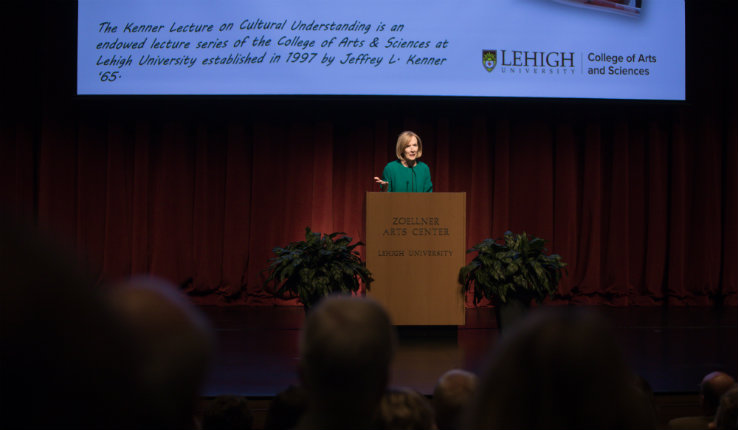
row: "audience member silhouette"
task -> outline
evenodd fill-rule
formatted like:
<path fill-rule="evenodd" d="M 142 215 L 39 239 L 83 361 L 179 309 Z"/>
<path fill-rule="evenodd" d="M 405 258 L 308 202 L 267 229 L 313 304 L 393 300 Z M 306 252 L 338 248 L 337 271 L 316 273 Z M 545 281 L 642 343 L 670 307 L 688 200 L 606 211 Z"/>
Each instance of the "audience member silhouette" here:
<path fill-rule="evenodd" d="M 670 420 L 668 424 L 670 429 L 707 429 L 714 420 L 721 396 L 736 384 L 734 378 L 723 372 L 716 371 L 708 374 L 704 377 L 700 385 L 700 406 L 702 410 L 702 415 L 696 416 L 681 417 Z"/>
<path fill-rule="evenodd" d="M 114 318 L 100 290 L 91 279 L 84 276 L 71 256 L 75 253 L 51 243 L 36 233 L 0 216 L 0 347 L 0 413 L 3 428 L 57 428 L 80 429 L 88 428 L 129 429 L 135 427 L 136 406 L 129 401 L 135 398 L 137 391 L 134 376 L 133 358 L 129 353 L 131 342 L 124 327 Z"/>
<path fill-rule="evenodd" d="M 140 388 L 137 400 L 146 412 L 139 417 L 138 428 L 175 429 L 185 429 L 194 427 L 194 412 L 213 352 L 213 337 L 212 330 L 207 320 L 185 295 L 174 286 L 160 279 L 139 277 L 110 289 L 108 293 L 109 302 L 135 339 L 134 348 L 137 376 Z"/>
<path fill-rule="evenodd" d="M 634 373 L 633 378 L 633 383 L 636 389 L 642 394 L 642 398 L 645 403 L 644 404 L 651 417 L 651 421 L 655 427 L 657 425 L 658 417 L 658 408 L 653 390 L 649 382 L 642 376 Z"/>
<path fill-rule="evenodd" d="M 323 299 L 308 315 L 301 334 L 300 347 L 299 375 L 302 385 L 308 394 L 308 407 L 297 428 L 343 429 L 372 427 L 373 416 L 388 383 L 390 366 L 396 346 L 396 333 L 387 314 L 379 304 L 369 299 L 346 296 L 334 296 Z"/>
<path fill-rule="evenodd" d="M 290 385 L 288 388 L 277 394 L 270 404 L 267 414 L 265 424 L 265 430 L 288 430 L 294 428 L 307 407 L 307 396 L 304 389 L 300 386 Z"/>
<path fill-rule="evenodd" d="M 426 430 L 437 429 L 435 422 L 433 409 L 429 401 L 415 390 L 408 388 L 393 388 L 386 391 L 381 400 L 375 419 L 375 428 L 385 430 Z"/>
<path fill-rule="evenodd" d="M 626 364 L 622 353 L 609 326 L 597 315 L 586 310 L 547 309 L 534 312 L 500 340 L 480 382 L 479 393 L 473 403 L 466 427 L 492 429 L 509 428 L 543 429 L 554 428 L 581 429 L 613 429 L 654 428 L 653 423 L 642 395 L 632 382 L 632 373 Z"/>
<path fill-rule="evenodd" d="M 735 386 L 724 393 L 720 399 L 714 422 L 708 428 L 719 430 L 733 430 L 738 429 L 738 386 Z"/>
<path fill-rule="evenodd" d="M 241 396 L 229 395 L 220 395 L 206 402 L 202 415 L 201 426 L 201 430 L 251 430 L 254 418 L 253 414 L 249 407 L 247 399 Z"/>
<path fill-rule="evenodd" d="M 443 374 L 438 380 L 433 393 L 432 403 L 435 411 L 436 423 L 439 430 L 451 430 L 459 428 L 461 416 L 464 408 L 468 406 L 474 395 L 478 382 L 478 378 L 474 373 L 459 369 L 452 369 Z"/>

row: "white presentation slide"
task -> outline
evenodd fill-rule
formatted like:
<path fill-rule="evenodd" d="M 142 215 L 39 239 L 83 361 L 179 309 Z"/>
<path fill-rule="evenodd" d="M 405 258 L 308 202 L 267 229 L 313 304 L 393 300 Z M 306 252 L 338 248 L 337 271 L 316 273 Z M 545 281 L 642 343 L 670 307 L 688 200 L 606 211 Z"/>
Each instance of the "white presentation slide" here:
<path fill-rule="evenodd" d="M 656 100 L 685 100 L 685 0 L 323 0 L 78 0 L 77 94 L 82 95 L 337 95 L 586 98 Z"/>

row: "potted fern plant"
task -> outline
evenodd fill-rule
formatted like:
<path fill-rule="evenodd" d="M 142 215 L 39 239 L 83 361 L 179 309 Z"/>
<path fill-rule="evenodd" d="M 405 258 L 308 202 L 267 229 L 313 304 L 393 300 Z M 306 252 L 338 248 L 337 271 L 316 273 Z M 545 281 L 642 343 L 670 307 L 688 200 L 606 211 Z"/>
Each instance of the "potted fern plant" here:
<path fill-rule="evenodd" d="M 336 293 L 351 293 L 359 290 L 361 280 L 368 290 L 373 278 L 355 248 L 364 244 L 360 242 L 352 243 L 352 238 L 340 232 L 325 234 L 314 232 L 307 226 L 304 241 L 293 242 L 286 246 L 272 248 L 277 257 L 270 259 L 269 274 L 266 283 L 271 283 L 277 296 L 286 300 L 297 297 L 307 311 L 323 297 Z"/>
<path fill-rule="evenodd" d="M 545 240 L 526 233 L 516 234 L 508 230 L 501 239 L 486 239 L 467 251 L 478 253 L 469 264 L 461 268 L 459 274 L 459 282 L 464 293 L 473 288 L 473 301 L 475 305 L 483 298 L 490 300 L 495 305 L 498 327 L 502 328 L 508 326 L 521 317 L 533 299 L 539 303 L 556 292 L 564 269 L 568 265 L 556 254 L 546 255 Z"/>

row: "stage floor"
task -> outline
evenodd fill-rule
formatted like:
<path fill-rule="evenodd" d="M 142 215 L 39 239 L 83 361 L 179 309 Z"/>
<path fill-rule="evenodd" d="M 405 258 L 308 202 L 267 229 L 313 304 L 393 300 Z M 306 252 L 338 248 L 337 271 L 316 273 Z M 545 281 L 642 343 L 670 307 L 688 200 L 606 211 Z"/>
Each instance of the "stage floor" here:
<path fill-rule="evenodd" d="M 648 380 L 655 392 L 660 394 L 695 393 L 703 376 L 714 370 L 722 370 L 738 376 L 738 307 L 716 309 L 704 307 L 680 308 L 633 307 L 624 308 L 596 307 L 598 311 L 610 318 L 616 327 L 620 342 L 633 369 Z M 217 332 L 218 351 L 214 367 L 205 388 L 204 395 L 234 394 L 254 398 L 270 398 L 289 385 L 297 383 L 296 365 L 298 358 L 297 344 L 299 331 L 304 319 L 302 307 L 221 307 L 209 306 L 200 308 L 210 317 Z M 417 330 L 402 336 L 393 368 L 391 385 L 411 387 L 424 394 L 431 394 L 437 378 L 448 369 L 457 368 L 478 372 L 499 336 L 492 308 L 467 309 L 466 325 L 448 330 Z"/>

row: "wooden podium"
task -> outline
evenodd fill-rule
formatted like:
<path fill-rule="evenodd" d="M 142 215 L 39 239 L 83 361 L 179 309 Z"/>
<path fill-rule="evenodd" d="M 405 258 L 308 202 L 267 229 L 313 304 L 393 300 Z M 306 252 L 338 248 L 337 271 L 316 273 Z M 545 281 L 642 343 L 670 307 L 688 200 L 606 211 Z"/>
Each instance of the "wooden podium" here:
<path fill-rule="evenodd" d="M 466 193 L 404 193 L 368 192 L 366 198 L 366 263 L 374 278 L 368 295 L 385 306 L 395 325 L 461 325 L 465 324 L 464 299 L 458 279 L 458 272 L 465 263 L 466 229 Z"/>

